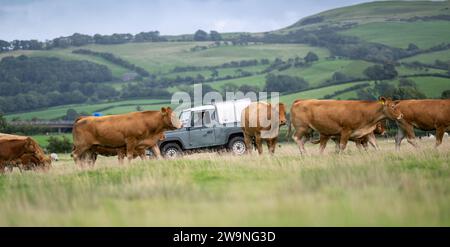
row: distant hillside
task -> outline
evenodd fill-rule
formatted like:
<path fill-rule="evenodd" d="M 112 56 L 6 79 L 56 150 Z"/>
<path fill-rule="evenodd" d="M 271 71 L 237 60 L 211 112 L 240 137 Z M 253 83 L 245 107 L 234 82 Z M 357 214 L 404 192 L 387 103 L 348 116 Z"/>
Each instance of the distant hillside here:
<path fill-rule="evenodd" d="M 416 18 L 433 16 L 442 18 L 435 18 L 440 19 L 450 15 L 450 1 L 376 1 L 374 2 L 364 3 L 346 7 L 338 8 L 326 11 L 310 16 L 303 18 L 292 25 L 277 31 L 286 33 L 290 31 L 301 29 L 316 29 L 324 25 L 340 27 L 347 25 L 375 23 L 397 21 L 410 21 Z"/>

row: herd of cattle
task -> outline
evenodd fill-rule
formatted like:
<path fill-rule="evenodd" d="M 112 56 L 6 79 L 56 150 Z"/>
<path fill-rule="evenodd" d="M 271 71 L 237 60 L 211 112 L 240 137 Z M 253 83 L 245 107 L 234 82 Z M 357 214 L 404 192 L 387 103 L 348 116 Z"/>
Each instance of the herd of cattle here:
<path fill-rule="evenodd" d="M 354 141 L 358 147 L 367 147 L 368 143 L 377 148 L 375 135 L 384 133 L 383 120 L 389 119 L 395 121 L 399 127 L 395 138 L 397 150 L 405 136 L 410 144 L 416 147 L 414 128 L 428 131 L 436 130 L 436 147 L 441 144 L 445 132 L 450 130 L 450 100 L 400 100 L 394 101 L 389 98 L 380 97 L 377 101 L 333 100 L 297 100 L 293 102 L 290 111 L 290 118 L 288 136 L 294 130 L 292 137 L 297 144 L 301 154 L 306 152 L 304 145 L 310 138 L 314 131 L 320 133 L 320 139 L 314 143 L 320 143 L 320 153 L 324 150 L 329 139 L 333 139 L 337 144 L 337 148 L 341 151 L 345 149 L 348 141 Z M 94 164 L 98 155 L 111 156 L 118 156 L 120 163 L 127 157 L 129 161 L 137 157 L 145 158 L 145 149 L 152 149 L 153 153 L 159 158 L 160 154 L 158 142 L 164 139 L 164 132 L 181 128 L 182 124 L 169 106 L 158 111 L 150 111 L 136 112 L 119 115 L 96 117 L 81 117 L 76 120 L 73 127 L 73 147 L 72 156 L 76 164 L 80 166 Z M 262 153 L 262 141 L 266 141 L 270 153 L 274 153 L 279 134 L 279 127 L 288 123 L 284 104 L 273 105 L 262 102 L 254 102 L 242 111 L 241 121 L 246 149 L 249 154 L 255 145 L 258 151 Z M 48 169 L 51 165 L 51 159 L 32 138 L 28 137 L 4 134 L 0 134 L 0 173 L 4 173 L 7 168 L 18 167 L 22 170 L 37 169 Z M 269 120 L 269 124 L 262 122 Z"/>

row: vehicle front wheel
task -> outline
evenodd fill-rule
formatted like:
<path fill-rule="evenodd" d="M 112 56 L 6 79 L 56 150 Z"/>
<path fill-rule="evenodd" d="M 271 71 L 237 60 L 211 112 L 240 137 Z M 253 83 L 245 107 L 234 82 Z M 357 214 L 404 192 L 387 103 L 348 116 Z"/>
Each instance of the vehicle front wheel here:
<path fill-rule="evenodd" d="M 245 154 L 246 150 L 245 142 L 243 137 L 237 136 L 238 137 L 234 137 L 229 141 L 228 146 L 228 150 L 234 154 L 237 155 L 241 155 Z"/>
<path fill-rule="evenodd" d="M 183 153 L 182 150 L 178 144 L 174 143 L 170 143 L 165 145 L 164 146 L 162 150 L 162 155 L 167 158 L 176 158 L 181 157 Z"/>

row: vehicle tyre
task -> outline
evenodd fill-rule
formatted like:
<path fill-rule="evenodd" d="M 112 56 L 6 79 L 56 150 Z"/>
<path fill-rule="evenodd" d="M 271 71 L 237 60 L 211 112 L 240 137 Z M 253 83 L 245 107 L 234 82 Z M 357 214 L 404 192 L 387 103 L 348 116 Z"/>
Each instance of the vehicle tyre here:
<path fill-rule="evenodd" d="M 229 141 L 228 146 L 228 150 L 234 154 L 237 155 L 241 155 L 245 154 L 246 150 L 245 141 L 244 143 L 244 138 L 240 136 L 236 136 L 238 137 L 234 137 Z"/>
<path fill-rule="evenodd" d="M 177 143 L 169 143 L 165 145 L 164 145 L 162 149 L 162 155 L 166 158 L 174 158 L 181 157 L 183 153 L 182 149 L 180 147 Z"/>

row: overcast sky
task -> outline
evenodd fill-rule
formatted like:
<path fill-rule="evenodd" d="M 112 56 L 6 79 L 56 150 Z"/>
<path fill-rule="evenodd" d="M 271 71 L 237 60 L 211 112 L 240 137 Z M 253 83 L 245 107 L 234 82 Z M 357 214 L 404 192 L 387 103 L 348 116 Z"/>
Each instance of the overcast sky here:
<path fill-rule="evenodd" d="M 87 34 L 137 33 L 143 31 L 158 30 L 164 35 L 193 33 L 199 29 L 226 32 L 242 31 L 249 32 L 269 31 L 285 27 L 294 23 L 303 17 L 333 8 L 369 1 L 369 0 L 232 0 L 128 0 L 10 0 L 0 0 L 0 39 L 10 41 L 14 39 L 37 39 L 41 40 L 70 35 L 76 32 Z"/>

